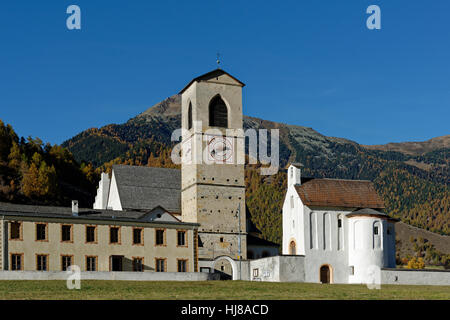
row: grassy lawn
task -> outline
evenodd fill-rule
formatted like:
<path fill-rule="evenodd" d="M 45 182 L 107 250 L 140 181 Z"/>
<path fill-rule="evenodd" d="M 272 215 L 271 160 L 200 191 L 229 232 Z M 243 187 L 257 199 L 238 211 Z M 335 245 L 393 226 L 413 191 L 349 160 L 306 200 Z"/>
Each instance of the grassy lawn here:
<path fill-rule="evenodd" d="M 104 281 L 86 280 L 81 282 L 81 290 L 67 290 L 65 281 L 0 281 L 0 299 L 202 299 L 206 300 L 217 299 L 269 300 L 274 299 L 406 299 L 441 299 L 450 300 L 450 286 L 412 286 L 390 285 L 381 286 L 381 290 L 369 290 L 365 285 L 329 285 L 298 283 L 274 283 L 234 281 L 182 282 L 144 282 L 122 281 Z"/>

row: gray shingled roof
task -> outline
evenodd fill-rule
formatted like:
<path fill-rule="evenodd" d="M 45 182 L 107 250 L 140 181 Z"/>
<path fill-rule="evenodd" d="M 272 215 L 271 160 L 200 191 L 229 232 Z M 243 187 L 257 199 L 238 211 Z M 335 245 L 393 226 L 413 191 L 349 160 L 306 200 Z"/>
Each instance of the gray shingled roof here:
<path fill-rule="evenodd" d="M 83 208 L 79 208 L 78 216 L 73 216 L 71 207 L 40 206 L 36 205 L 25 205 L 0 202 L 0 216 L 9 216 L 26 217 L 49 218 L 81 219 L 84 220 L 101 220 L 131 222 L 141 223 L 140 222 L 146 223 L 149 222 L 146 216 L 152 210 L 144 211 L 124 211 L 102 210 Z M 161 221 L 155 221 L 155 223 L 172 224 L 195 225 L 197 224 L 179 222 Z"/>
<path fill-rule="evenodd" d="M 122 207 L 125 210 L 150 210 L 160 205 L 170 212 L 181 212 L 181 171 L 177 169 L 150 167 L 146 167 L 119 165 L 114 165 L 113 170 L 118 189 Z"/>
<path fill-rule="evenodd" d="M 398 219 L 390 217 L 389 215 L 381 211 L 376 210 L 371 208 L 361 208 L 363 209 L 356 210 L 352 212 L 346 214 L 346 216 L 350 217 L 355 216 L 368 216 L 366 215 L 372 216 L 385 217 L 389 219 L 389 220 L 398 221 L 400 221 Z"/>

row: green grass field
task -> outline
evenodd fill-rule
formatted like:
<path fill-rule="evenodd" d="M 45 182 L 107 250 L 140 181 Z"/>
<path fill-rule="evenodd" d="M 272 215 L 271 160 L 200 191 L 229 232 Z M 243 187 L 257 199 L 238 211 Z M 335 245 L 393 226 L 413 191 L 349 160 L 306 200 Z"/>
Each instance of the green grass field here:
<path fill-rule="evenodd" d="M 217 299 L 269 300 L 274 299 L 401 299 L 441 299 L 450 300 L 450 286 L 412 286 L 390 285 L 382 286 L 380 290 L 369 290 L 365 285 L 329 285 L 298 283 L 279 283 L 232 281 L 184 282 L 144 282 L 122 281 L 102 281 L 86 280 L 81 282 L 81 290 L 67 290 L 65 281 L 0 281 L 0 299 L 182 299 L 202 299 L 206 300 Z"/>

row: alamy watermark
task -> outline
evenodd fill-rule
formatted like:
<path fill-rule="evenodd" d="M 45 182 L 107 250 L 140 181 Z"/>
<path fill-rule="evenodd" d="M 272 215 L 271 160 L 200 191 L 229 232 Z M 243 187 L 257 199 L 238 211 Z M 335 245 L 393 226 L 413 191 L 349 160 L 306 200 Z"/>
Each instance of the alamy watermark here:
<path fill-rule="evenodd" d="M 202 125 L 202 121 L 194 121 L 194 134 L 189 130 L 180 128 L 173 131 L 171 138 L 171 142 L 178 142 L 182 139 L 172 150 L 171 158 L 173 163 L 178 164 L 246 164 L 245 149 L 248 140 L 248 164 L 258 164 L 258 160 L 263 165 L 260 169 L 261 175 L 273 175 L 277 173 L 279 169 L 279 129 L 273 129 L 269 130 L 265 129 L 248 129 L 244 131 L 243 129 L 226 129 L 224 134 L 221 130 L 212 128 L 208 129 L 203 132 L 201 131 Z"/>
<path fill-rule="evenodd" d="M 71 290 L 76 289 L 81 289 L 81 268 L 77 265 L 72 265 L 67 268 L 66 273 L 68 276 L 66 282 L 67 289 Z"/>

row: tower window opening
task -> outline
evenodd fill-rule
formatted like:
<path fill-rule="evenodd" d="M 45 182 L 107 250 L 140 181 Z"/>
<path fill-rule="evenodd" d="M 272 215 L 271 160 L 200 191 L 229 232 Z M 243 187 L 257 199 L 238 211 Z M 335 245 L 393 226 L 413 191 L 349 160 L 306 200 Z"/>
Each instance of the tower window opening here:
<path fill-rule="evenodd" d="M 189 103 L 188 112 L 188 130 L 192 128 L 192 105 L 193 104 Z"/>
<path fill-rule="evenodd" d="M 212 127 L 222 127 L 227 128 L 228 126 L 228 112 L 227 107 L 225 103 L 219 95 L 216 95 L 211 101 L 209 107 L 209 126 Z"/>

